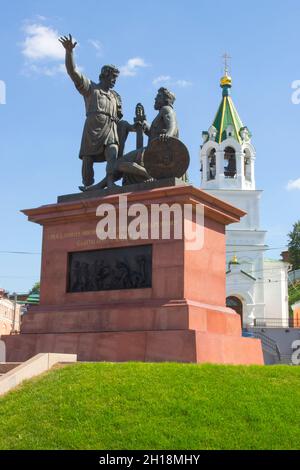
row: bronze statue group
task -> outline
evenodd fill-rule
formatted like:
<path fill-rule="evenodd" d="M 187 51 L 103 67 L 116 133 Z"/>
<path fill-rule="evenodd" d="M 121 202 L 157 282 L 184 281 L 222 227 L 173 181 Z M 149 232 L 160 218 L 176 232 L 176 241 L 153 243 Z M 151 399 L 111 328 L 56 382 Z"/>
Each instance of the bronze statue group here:
<path fill-rule="evenodd" d="M 142 105 L 137 105 L 135 122 L 131 124 L 123 119 L 121 96 L 113 89 L 120 71 L 114 65 L 104 65 L 101 70 L 98 83 L 94 83 L 78 70 L 74 62 L 73 50 L 77 44 L 70 35 L 59 38 L 59 40 L 65 49 L 65 62 L 67 71 L 75 86 L 84 99 L 86 114 L 86 118 L 83 131 L 79 156 L 82 161 L 82 181 L 83 185 L 79 187 L 82 191 L 89 191 L 106 188 L 113 188 L 118 180 L 123 179 L 123 185 L 140 183 L 148 181 L 153 179 L 145 167 L 144 160 L 145 153 L 154 141 L 159 141 L 162 146 L 172 139 L 178 139 L 178 129 L 176 116 L 173 106 L 175 99 L 175 95 L 167 89 L 162 87 L 158 90 L 153 107 L 158 113 L 151 125 L 147 124 Z M 94 162 L 106 162 L 106 177 L 98 183 L 94 185 Z M 124 148 L 129 132 L 137 132 L 137 148 L 124 155 Z M 143 133 L 148 137 L 148 145 L 143 147 Z M 171 163 L 165 157 L 166 166 Z"/>

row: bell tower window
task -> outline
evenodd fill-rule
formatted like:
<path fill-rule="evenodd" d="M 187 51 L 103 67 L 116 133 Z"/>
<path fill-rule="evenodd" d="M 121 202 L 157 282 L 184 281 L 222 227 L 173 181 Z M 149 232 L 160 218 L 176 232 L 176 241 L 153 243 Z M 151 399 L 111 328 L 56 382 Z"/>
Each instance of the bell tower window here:
<path fill-rule="evenodd" d="M 234 136 L 233 126 L 232 125 L 228 125 L 226 131 L 227 138 L 230 138 Z"/>
<path fill-rule="evenodd" d="M 236 175 L 236 157 L 235 150 L 231 147 L 226 147 L 224 153 L 224 176 L 227 178 L 234 178 Z"/>
<path fill-rule="evenodd" d="M 207 162 L 207 181 L 215 179 L 216 175 L 216 151 L 217 150 L 213 149 L 208 153 Z"/>

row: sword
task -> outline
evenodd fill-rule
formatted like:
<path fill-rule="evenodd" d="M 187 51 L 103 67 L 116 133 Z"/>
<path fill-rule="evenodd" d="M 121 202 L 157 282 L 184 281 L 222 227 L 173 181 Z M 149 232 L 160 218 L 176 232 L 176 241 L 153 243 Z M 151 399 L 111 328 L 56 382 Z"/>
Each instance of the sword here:
<path fill-rule="evenodd" d="M 136 106 L 135 111 L 135 116 L 134 121 L 136 128 L 136 148 L 138 149 L 143 147 L 143 126 L 142 128 L 143 123 L 146 119 L 146 117 L 143 105 L 139 102 Z"/>

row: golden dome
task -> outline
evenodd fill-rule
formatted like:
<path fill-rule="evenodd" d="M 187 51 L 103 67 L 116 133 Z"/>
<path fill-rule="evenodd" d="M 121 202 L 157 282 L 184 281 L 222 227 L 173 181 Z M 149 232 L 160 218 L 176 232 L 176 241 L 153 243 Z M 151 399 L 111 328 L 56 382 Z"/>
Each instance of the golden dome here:
<path fill-rule="evenodd" d="M 226 75 L 222 77 L 220 81 L 220 85 L 223 86 L 231 86 L 232 82 L 232 80 L 230 76 Z"/>
<path fill-rule="evenodd" d="M 234 264 L 239 264 L 238 261 L 238 259 L 236 255 L 235 254 L 232 258 L 231 263 Z"/>

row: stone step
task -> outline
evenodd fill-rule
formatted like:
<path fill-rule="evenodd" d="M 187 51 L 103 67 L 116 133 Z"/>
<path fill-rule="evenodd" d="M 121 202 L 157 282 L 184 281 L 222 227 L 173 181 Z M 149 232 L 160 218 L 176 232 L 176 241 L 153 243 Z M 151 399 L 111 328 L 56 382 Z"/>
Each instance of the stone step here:
<path fill-rule="evenodd" d="M 62 363 L 66 360 L 68 362 L 77 362 L 77 357 L 75 354 L 47 353 L 40 353 L 30 358 L 25 362 L 10 362 L 11 369 L 4 374 L 2 370 L 2 375 L 0 379 L 0 397 L 14 388 L 25 380 L 27 380 L 37 376 L 49 370 L 58 363 Z M 1 363 L 1 365 L 7 365 L 7 363 Z"/>
<path fill-rule="evenodd" d="M 21 364 L 21 362 L 7 362 L 5 363 L 0 363 L 0 375 L 2 375 L 8 372 Z"/>

